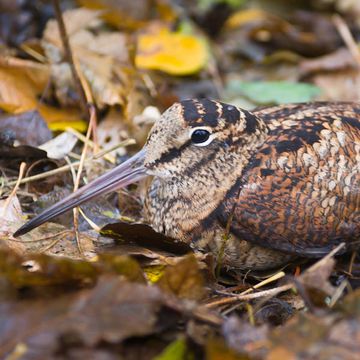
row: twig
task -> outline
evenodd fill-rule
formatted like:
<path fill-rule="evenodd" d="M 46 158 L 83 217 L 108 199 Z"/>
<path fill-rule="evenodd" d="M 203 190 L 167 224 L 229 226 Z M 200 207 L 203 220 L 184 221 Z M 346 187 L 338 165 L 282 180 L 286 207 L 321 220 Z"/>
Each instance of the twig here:
<path fill-rule="evenodd" d="M 352 275 L 353 267 L 357 254 L 357 251 L 353 251 L 351 255 L 350 263 L 349 264 L 348 273 Z"/>
<path fill-rule="evenodd" d="M 79 211 L 82 216 L 92 229 L 98 233 L 102 232 L 101 231 L 101 227 L 100 227 L 89 218 L 79 206 Z"/>
<path fill-rule="evenodd" d="M 282 292 L 284 292 L 294 288 L 294 285 L 291 283 L 278 287 L 266 290 L 252 294 L 240 295 L 234 295 L 231 297 L 220 299 L 211 303 L 204 305 L 209 308 L 215 307 L 221 305 L 226 305 L 241 301 L 245 301 L 254 299 L 267 296 L 274 296 Z"/>
<path fill-rule="evenodd" d="M 56 19 L 58 23 L 59 30 L 61 39 L 63 46 L 65 57 L 70 67 L 76 88 L 80 98 L 80 104 L 83 111 L 86 115 L 88 112 L 87 103 L 85 93 L 82 86 L 81 82 L 75 67 L 74 60 L 66 29 L 61 10 L 59 0 L 54 0 L 52 1 L 55 13 Z"/>
<path fill-rule="evenodd" d="M 94 107 L 90 107 L 90 119 L 85 141 L 80 160 L 79 168 L 78 169 L 77 174 L 74 185 L 74 193 L 78 190 L 80 182 L 82 172 L 84 165 L 85 160 L 88 147 L 89 141 L 92 131 L 94 124 L 96 121 L 96 111 Z M 74 219 L 74 227 L 77 244 L 81 255 L 82 253 L 83 255 L 78 229 L 78 216 L 79 214 L 78 207 L 77 207 L 73 209 Z"/>
<path fill-rule="evenodd" d="M 347 47 L 357 64 L 360 69 L 360 50 L 350 31 L 348 26 L 341 16 L 337 15 L 336 13 L 333 17 L 333 21 L 340 35 Z"/>
<path fill-rule="evenodd" d="M 279 279 L 285 276 L 285 274 L 282 270 L 274 275 L 264 280 L 250 288 L 241 293 L 240 295 L 244 295 L 249 293 L 253 291 L 254 290 L 266 285 Z"/>
<path fill-rule="evenodd" d="M 348 281 L 346 280 L 344 280 L 338 287 L 332 297 L 328 305 L 331 308 L 335 305 L 343 293 L 345 289 L 348 285 Z"/>
<path fill-rule="evenodd" d="M 14 187 L 9 196 L 6 200 L 4 206 L 2 210 L 2 216 L 4 216 L 10 203 L 12 198 L 14 197 L 20 185 L 22 177 L 23 177 L 26 165 L 25 161 L 24 163 L 23 161 L 20 166 L 18 179 L 17 179 Z"/>

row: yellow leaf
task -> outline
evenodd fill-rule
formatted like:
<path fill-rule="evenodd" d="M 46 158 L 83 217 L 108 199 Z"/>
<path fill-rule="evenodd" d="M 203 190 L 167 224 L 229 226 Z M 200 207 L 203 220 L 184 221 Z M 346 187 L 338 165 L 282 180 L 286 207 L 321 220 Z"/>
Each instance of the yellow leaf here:
<path fill-rule="evenodd" d="M 208 55 L 205 43 L 197 37 L 176 32 L 170 32 L 164 28 L 159 31 L 160 32 L 140 35 L 138 41 L 138 51 L 136 55 L 135 62 L 137 67 L 145 69 L 150 69 L 159 70 L 174 75 L 189 75 L 197 72 L 203 68 L 206 63 Z"/>
<path fill-rule="evenodd" d="M 87 128 L 87 122 L 81 119 L 79 110 L 71 108 L 61 109 L 53 107 L 43 104 L 37 106 L 40 113 L 46 121 L 49 128 L 53 131 L 65 131 L 67 127 L 73 128 L 83 133 Z"/>

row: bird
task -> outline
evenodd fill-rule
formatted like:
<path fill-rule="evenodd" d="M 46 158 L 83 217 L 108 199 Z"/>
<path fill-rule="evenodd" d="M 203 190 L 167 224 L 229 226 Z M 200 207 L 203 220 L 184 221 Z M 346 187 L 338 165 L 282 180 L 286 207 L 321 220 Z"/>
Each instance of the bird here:
<path fill-rule="evenodd" d="M 151 129 L 144 147 L 134 156 L 75 192 L 28 222 L 15 232 L 14 236 L 19 236 L 47 221 L 93 198 L 121 188 L 149 176 L 153 179 L 148 187 L 143 206 L 144 219 L 158 232 L 190 245 L 195 251 L 212 253 L 221 263 L 224 268 L 239 270 L 247 269 L 266 270 L 291 262 L 295 258 L 320 258 L 344 241 L 346 250 L 356 248 L 360 235 L 360 102 L 319 102 L 299 103 L 270 106 L 249 111 L 218 101 L 204 98 L 184 100 L 174 104 L 164 112 Z"/>

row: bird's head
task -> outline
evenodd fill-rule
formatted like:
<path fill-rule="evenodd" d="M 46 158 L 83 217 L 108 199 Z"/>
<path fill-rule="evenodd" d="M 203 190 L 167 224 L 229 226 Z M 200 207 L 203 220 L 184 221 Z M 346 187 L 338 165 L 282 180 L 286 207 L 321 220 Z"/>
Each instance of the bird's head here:
<path fill-rule="evenodd" d="M 47 221 L 95 197 L 118 189 L 140 180 L 149 175 L 157 176 L 163 179 L 188 176 L 197 169 L 203 167 L 216 158 L 220 161 L 247 149 L 251 143 L 255 142 L 262 138 L 266 132 L 266 125 L 253 114 L 234 106 L 206 99 L 199 100 L 186 100 L 175 104 L 165 111 L 150 131 L 147 141 L 142 149 L 130 159 L 80 189 L 35 217 L 18 230 L 14 235 L 19 236 Z"/>
<path fill-rule="evenodd" d="M 206 165 L 206 161 L 213 159 L 215 154 L 223 152 L 229 153 L 244 146 L 265 131 L 265 124 L 254 115 L 234 106 L 206 99 L 200 100 L 186 100 L 175 104 L 168 109 L 154 125 L 150 132 L 144 148 L 144 166 L 149 174 L 165 178 L 170 177 L 180 177 L 189 172 L 189 169 L 194 169 L 200 164 Z"/>

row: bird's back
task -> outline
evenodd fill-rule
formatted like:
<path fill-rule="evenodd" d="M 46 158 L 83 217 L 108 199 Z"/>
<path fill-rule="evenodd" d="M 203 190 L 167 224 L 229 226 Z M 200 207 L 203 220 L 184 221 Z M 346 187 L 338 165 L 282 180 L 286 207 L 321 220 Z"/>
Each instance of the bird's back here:
<path fill-rule="evenodd" d="M 233 210 L 232 231 L 237 237 L 262 246 L 306 256 L 321 256 L 342 240 L 349 244 L 356 243 L 360 238 L 360 103 L 314 103 L 312 104 L 298 104 L 267 108 L 253 112 L 266 123 L 269 129 L 268 138 L 252 157 L 242 176 L 229 192 L 220 212 L 220 220 L 225 224 Z"/>

